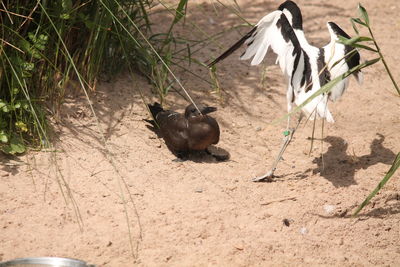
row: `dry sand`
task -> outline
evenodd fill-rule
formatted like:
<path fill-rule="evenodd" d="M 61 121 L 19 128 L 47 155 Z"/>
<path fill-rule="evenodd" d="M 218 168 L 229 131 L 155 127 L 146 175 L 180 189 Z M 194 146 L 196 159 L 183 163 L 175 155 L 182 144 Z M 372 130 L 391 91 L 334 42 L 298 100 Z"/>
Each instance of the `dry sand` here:
<path fill-rule="evenodd" d="M 187 161 L 178 161 L 168 150 L 162 140 L 157 139 L 142 120 L 149 117 L 138 92 L 140 88 L 149 102 L 156 100 L 149 92 L 150 86 L 144 78 L 124 75 L 111 83 L 101 83 L 91 97 L 107 142 L 107 151 L 102 144 L 98 126 L 83 97 L 68 97 L 63 108 L 63 117 L 55 126 L 57 139 L 56 152 L 32 152 L 17 158 L 2 157 L 0 171 L 0 261 L 18 257 L 41 256 L 56 256 L 77 258 L 102 266 L 280 266 L 285 265 L 400 266 L 400 175 L 399 171 L 356 219 L 349 216 L 383 177 L 400 149 L 400 102 L 382 65 L 378 64 L 364 71 L 364 84 L 360 87 L 353 78 L 344 98 L 329 106 L 337 122 L 325 125 L 324 142 L 316 141 L 309 157 L 312 123 L 302 124 L 278 168 L 276 181 L 272 183 L 252 183 L 252 178 L 268 170 L 279 148 L 285 123 L 270 123 L 286 113 L 286 85 L 277 66 L 269 63 L 265 81 L 261 83 L 262 66 L 250 67 L 249 62 L 237 61 L 238 52 L 218 65 L 218 74 L 222 91 L 220 95 L 213 93 L 207 68 L 192 64 L 189 69 L 204 79 L 199 79 L 182 70 L 175 71 L 197 102 L 218 106 L 218 112 L 214 113 L 222 128 L 220 146 L 231 153 L 230 161 L 218 162 L 207 154 L 194 155 Z M 303 11 L 305 32 L 310 42 L 322 46 L 330 40 L 325 22 L 332 19 L 350 33 L 354 33 L 348 18 L 357 16 L 357 0 L 306 1 L 297 1 Z M 399 83 L 400 4 L 395 0 L 381 1 L 364 1 L 377 39 Z M 191 1 L 185 27 L 179 29 L 181 36 L 199 39 L 202 35 L 189 22 L 194 22 L 209 35 L 242 23 L 232 12 L 211 1 Z M 205 62 L 219 54 L 249 29 L 242 28 L 225 34 L 223 38 L 205 46 L 195 54 L 196 58 Z M 239 0 L 244 17 L 253 23 L 277 6 L 280 2 Z M 187 103 L 172 91 L 167 98 L 168 107 L 182 111 Z M 321 121 L 317 121 L 316 137 L 321 139 Z M 363 53 L 364 59 L 372 59 L 373 54 Z"/>

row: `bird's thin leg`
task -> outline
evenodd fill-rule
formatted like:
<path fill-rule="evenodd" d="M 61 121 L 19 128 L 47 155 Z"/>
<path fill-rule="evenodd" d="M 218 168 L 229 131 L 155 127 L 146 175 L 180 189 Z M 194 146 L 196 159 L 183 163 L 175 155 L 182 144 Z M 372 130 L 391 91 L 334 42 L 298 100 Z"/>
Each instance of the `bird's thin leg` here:
<path fill-rule="evenodd" d="M 293 89 L 291 85 L 290 84 L 287 90 L 287 96 L 286 94 L 287 100 L 287 106 L 288 114 L 286 131 L 284 133 L 286 137 L 289 134 L 290 130 L 290 120 L 292 108 L 293 98 L 294 98 Z"/>
<path fill-rule="evenodd" d="M 303 114 L 301 113 L 297 124 L 295 128 L 289 130 L 289 132 L 285 137 L 283 141 L 282 145 L 277 157 L 274 162 L 272 166 L 270 171 L 263 175 L 255 178 L 253 180 L 254 182 L 267 181 L 271 182 L 273 179 L 275 170 L 277 165 L 281 159 L 284 152 L 290 143 L 295 132 L 300 124 L 301 121 L 303 117 Z"/>
<path fill-rule="evenodd" d="M 289 131 L 290 129 L 290 115 L 289 115 L 287 120 L 287 124 L 286 131 Z"/>

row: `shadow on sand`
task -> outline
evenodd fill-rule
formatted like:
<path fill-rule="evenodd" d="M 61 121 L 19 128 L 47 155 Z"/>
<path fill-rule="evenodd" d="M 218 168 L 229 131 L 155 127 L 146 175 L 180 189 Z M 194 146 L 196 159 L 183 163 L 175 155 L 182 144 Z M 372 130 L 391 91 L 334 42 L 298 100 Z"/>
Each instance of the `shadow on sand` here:
<path fill-rule="evenodd" d="M 378 137 L 373 140 L 370 146 L 371 151 L 370 154 L 361 156 L 351 155 L 347 154 L 348 143 L 340 137 L 330 136 L 326 137 L 324 141 L 329 143 L 330 145 L 327 152 L 322 155 L 322 157 L 317 157 L 312 161 L 319 166 L 313 170 L 313 173 L 319 173 L 336 187 L 344 187 L 357 184 L 354 178 L 356 171 L 368 168 L 379 163 L 391 165 L 396 155 L 389 149 L 384 147 L 383 144 L 385 137 L 381 134 L 377 133 Z"/>

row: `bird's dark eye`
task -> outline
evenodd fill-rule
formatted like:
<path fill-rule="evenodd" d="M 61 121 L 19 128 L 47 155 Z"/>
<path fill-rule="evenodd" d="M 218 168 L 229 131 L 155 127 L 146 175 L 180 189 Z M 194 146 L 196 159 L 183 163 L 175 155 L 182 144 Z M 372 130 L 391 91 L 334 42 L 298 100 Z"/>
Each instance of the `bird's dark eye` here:
<path fill-rule="evenodd" d="M 196 109 L 192 109 L 191 112 L 194 113 L 195 113 Z"/>

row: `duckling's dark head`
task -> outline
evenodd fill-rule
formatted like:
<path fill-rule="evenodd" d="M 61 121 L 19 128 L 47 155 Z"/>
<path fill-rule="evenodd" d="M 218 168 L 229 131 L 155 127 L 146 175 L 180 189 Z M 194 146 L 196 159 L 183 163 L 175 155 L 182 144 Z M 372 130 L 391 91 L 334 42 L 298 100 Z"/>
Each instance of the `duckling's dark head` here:
<path fill-rule="evenodd" d="M 192 104 L 191 104 L 185 108 L 185 118 L 187 118 L 196 117 L 200 115 L 205 115 L 212 112 L 216 111 L 218 109 L 215 107 L 213 107 L 201 105 L 197 105 L 199 109 L 199 110 Z M 201 114 L 199 112 L 200 109 Z"/>

